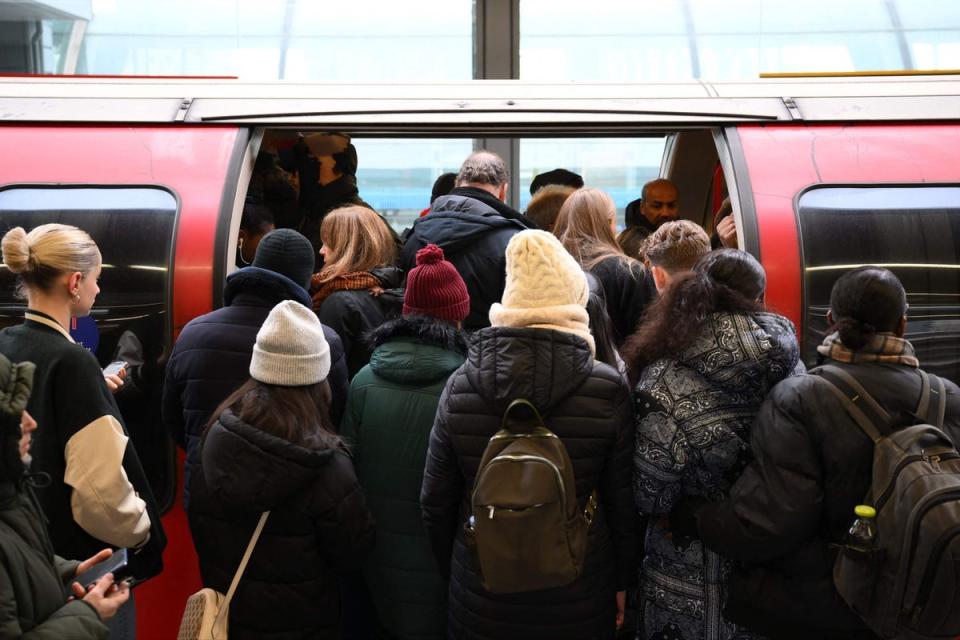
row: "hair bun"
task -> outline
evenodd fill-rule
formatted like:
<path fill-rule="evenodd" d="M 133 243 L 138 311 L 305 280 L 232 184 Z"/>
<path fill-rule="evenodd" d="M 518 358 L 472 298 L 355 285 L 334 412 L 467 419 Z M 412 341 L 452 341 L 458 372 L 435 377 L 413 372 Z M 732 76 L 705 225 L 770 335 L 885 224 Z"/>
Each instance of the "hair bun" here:
<path fill-rule="evenodd" d="M 30 265 L 30 245 L 26 231 L 21 227 L 15 227 L 7 232 L 4 236 L 0 245 L 3 261 L 10 272 L 18 274 L 28 270 Z"/>
<path fill-rule="evenodd" d="M 442 249 L 435 244 L 428 244 L 427 246 L 419 250 L 416 254 L 416 262 L 417 266 L 428 264 L 434 264 L 444 260 L 444 253 Z"/>

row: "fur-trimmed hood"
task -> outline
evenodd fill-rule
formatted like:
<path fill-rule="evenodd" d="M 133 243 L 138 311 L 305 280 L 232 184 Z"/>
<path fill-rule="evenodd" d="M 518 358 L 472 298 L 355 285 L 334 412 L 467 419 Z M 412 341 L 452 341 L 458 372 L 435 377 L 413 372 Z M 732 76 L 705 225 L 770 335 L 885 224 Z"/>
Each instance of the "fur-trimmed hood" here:
<path fill-rule="evenodd" d="M 405 316 L 388 321 L 367 334 L 368 343 L 374 348 L 369 365 L 375 374 L 396 383 L 418 385 L 445 378 L 464 363 L 467 346 L 464 334 L 452 325 L 426 316 Z"/>
<path fill-rule="evenodd" d="M 468 346 L 465 333 L 452 324 L 426 316 L 411 315 L 397 318 L 388 321 L 369 332 L 366 336 L 369 346 L 375 348 L 394 338 L 402 337 L 415 338 L 423 343 L 466 354 Z"/>

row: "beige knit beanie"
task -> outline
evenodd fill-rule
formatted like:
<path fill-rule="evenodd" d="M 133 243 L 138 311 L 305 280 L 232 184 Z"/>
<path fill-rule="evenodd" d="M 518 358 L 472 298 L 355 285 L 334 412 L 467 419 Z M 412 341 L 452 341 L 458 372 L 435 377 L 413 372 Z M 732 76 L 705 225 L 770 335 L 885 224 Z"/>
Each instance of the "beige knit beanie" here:
<path fill-rule="evenodd" d="M 506 249 L 506 284 L 501 303 L 492 304 L 489 315 L 492 326 L 502 326 L 546 328 L 575 334 L 586 340 L 592 352 L 595 352 L 595 343 L 589 329 L 589 317 L 585 308 L 590 290 L 582 268 L 551 233 L 539 230 L 525 230 L 513 236 Z"/>
<path fill-rule="evenodd" d="M 322 326 L 314 312 L 298 302 L 287 300 L 276 305 L 270 312 L 257 334 L 249 370 L 251 377 L 263 383 L 285 386 L 304 386 L 314 384 L 326 379 L 331 365 L 329 346 L 324 336 Z"/>

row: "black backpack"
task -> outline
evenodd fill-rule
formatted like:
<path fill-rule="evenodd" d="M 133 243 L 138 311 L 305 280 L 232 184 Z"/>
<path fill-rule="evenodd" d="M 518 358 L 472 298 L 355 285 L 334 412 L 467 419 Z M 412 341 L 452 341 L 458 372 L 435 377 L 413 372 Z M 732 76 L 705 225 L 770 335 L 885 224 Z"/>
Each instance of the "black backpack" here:
<path fill-rule="evenodd" d="M 834 583 L 841 596 L 875 633 L 885 638 L 913 638 L 954 637 L 960 634 L 960 456 L 952 439 L 942 430 L 945 414 L 946 394 L 943 381 L 920 370 L 922 385 L 920 401 L 915 412 L 920 424 L 895 429 L 890 415 L 849 372 L 832 364 L 811 370 L 829 384 L 827 388 L 840 399 L 849 415 L 874 443 L 872 482 L 863 504 L 873 506 L 876 512 L 874 544 L 868 549 L 858 545 L 842 545 L 834 567 Z"/>

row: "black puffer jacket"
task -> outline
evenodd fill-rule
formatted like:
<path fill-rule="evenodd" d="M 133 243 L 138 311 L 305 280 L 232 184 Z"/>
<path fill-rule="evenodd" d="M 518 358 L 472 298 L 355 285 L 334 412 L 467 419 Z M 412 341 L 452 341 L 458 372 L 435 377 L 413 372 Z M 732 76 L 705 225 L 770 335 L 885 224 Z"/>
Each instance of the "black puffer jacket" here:
<path fill-rule="evenodd" d="M 366 333 L 378 327 L 386 321 L 399 316 L 402 310 L 403 294 L 401 287 L 403 274 L 397 267 L 382 267 L 372 270 L 371 274 L 379 280 L 383 292 L 375 296 L 368 290 L 348 290 L 336 291 L 324 299 L 317 313 L 319 318 L 323 324 L 333 329 L 340 337 L 346 361 L 347 373 L 351 380 L 369 361 L 373 348 L 364 338 Z"/>
<path fill-rule="evenodd" d="M 752 432 L 751 449 L 755 459 L 732 488 L 728 501 L 703 507 L 696 514 L 702 542 L 720 554 L 746 564 L 732 580 L 726 613 L 730 619 L 775 638 L 837 638 L 870 637 L 859 618 L 846 607 L 832 585 L 833 554 L 828 543 L 840 541 L 853 520 L 853 507 L 862 501 L 870 485 L 873 445 L 817 375 L 808 374 L 787 378 L 775 387 L 761 407 Z M 890 414 L 916 410 L 922 382 L 916 368 L 895 364 L 842 364 L 830 361 L 851 373 Z M 960 442 L 960 389 L 944 378 L 947 394 L 945 429 L 955 442 Z"/>
<path fill-rule="evenodd" d="M 656 298 L 657 293 L 651 272 L 636 260 L 627 261 L 621 257 L 614 256 L 597 263 L 590 271 L 602 283 L 608 314 L 613 324 L 615 345 L 620 347 L 626 338 L 632 334 L 636 328 L 638 320 L 650 302 Z"/>
<path fill-rule="evenodd" d="M 225 594 L 262 512 L 270 509 L 271 513 L 230 606 L 230 636 L 232 640 L 251 639 L 338 638 L 341 608 L 337 572 L 358 570 L 374 543 L 373 525 L 349 457 L 340 447 L 317 451 L 296 445 L 242 422 L 227 410 L 205 434 L 196 453 L 198 464 L 191 479 L 192 499 L 189 520 L 204 584 Z"/>
<path fill-rule="evenodd" d="M 305 289 L 278 273 L 254 267 L 246 267 L 227 277 L 224 298 L 226 306 L 194 319 L 184 328 L 175 345 L 167 366 L 162 409 L 163 419 L 175 441 L 187 451 L 187 458 L 184 470 L 185 505 L 189 504 L 191 454 L 215 408 L 249 378 L 249 366 L 257 333 L 273 307 L 284 300 L 294 300 L 310 308 L 311 300 Z M 337 333 L 328 326 L 323 326 L 324 335 L 330 347 L 331 367 L 328 379 L 332 393 L 331 418 L 335 425 L 339 424 L 345 408 L 349 385 L 344 350 Z"/>
<path fill-rule="evenodd" d="M 489 326 L 488 314 L 491 305 L 501 299 L 505 286 L 506 248 L 513 235 L 527 228 L 537 228 L 524 216 L 514 211 L 485 191 L 469 187 L 460 187 L 434 201 L 428 215 L 416 221 L 403 247 L 400 263 L 401 268 L 408 271 L 416 265 L 416 252 L 432 242 L 443 249 L 446 259 L 454 264 L 467 286 L 471 304 L 470 313 L 463 323 L 466 329 L 473 330 Z"/>
<path fill-rule="evenodd" d="M 634 438 L 633 415 L 629 387 L 616 370 L 595 360 L 584 341 L 574 335 L 545 329 L 492 327 L 473 335 L 466 363 L 451 376 L 443 393 L 431 436 L 421 498 L 424 521 L 442 571 L 451 570 L 448 637 L 478 639 L 542 638 L 579 640 L 614 637 L 615 592 L 636 583 L 636 527 L 631 486 L 632 455 Z M 469 567 L 462 532 L 477 469 L 489 438 L 499 429 L 504 409 L 516 398 L 527 398 L 543 413 L 545 422 L 564 442 L 573 464 L 578 499 L 582 505 L 593 490 L 599 491 L 600 508 L 590 530 L 586 563 L 580 579 L 565 587 L 535 592 L 495 596 L 485 590 Z"/>

